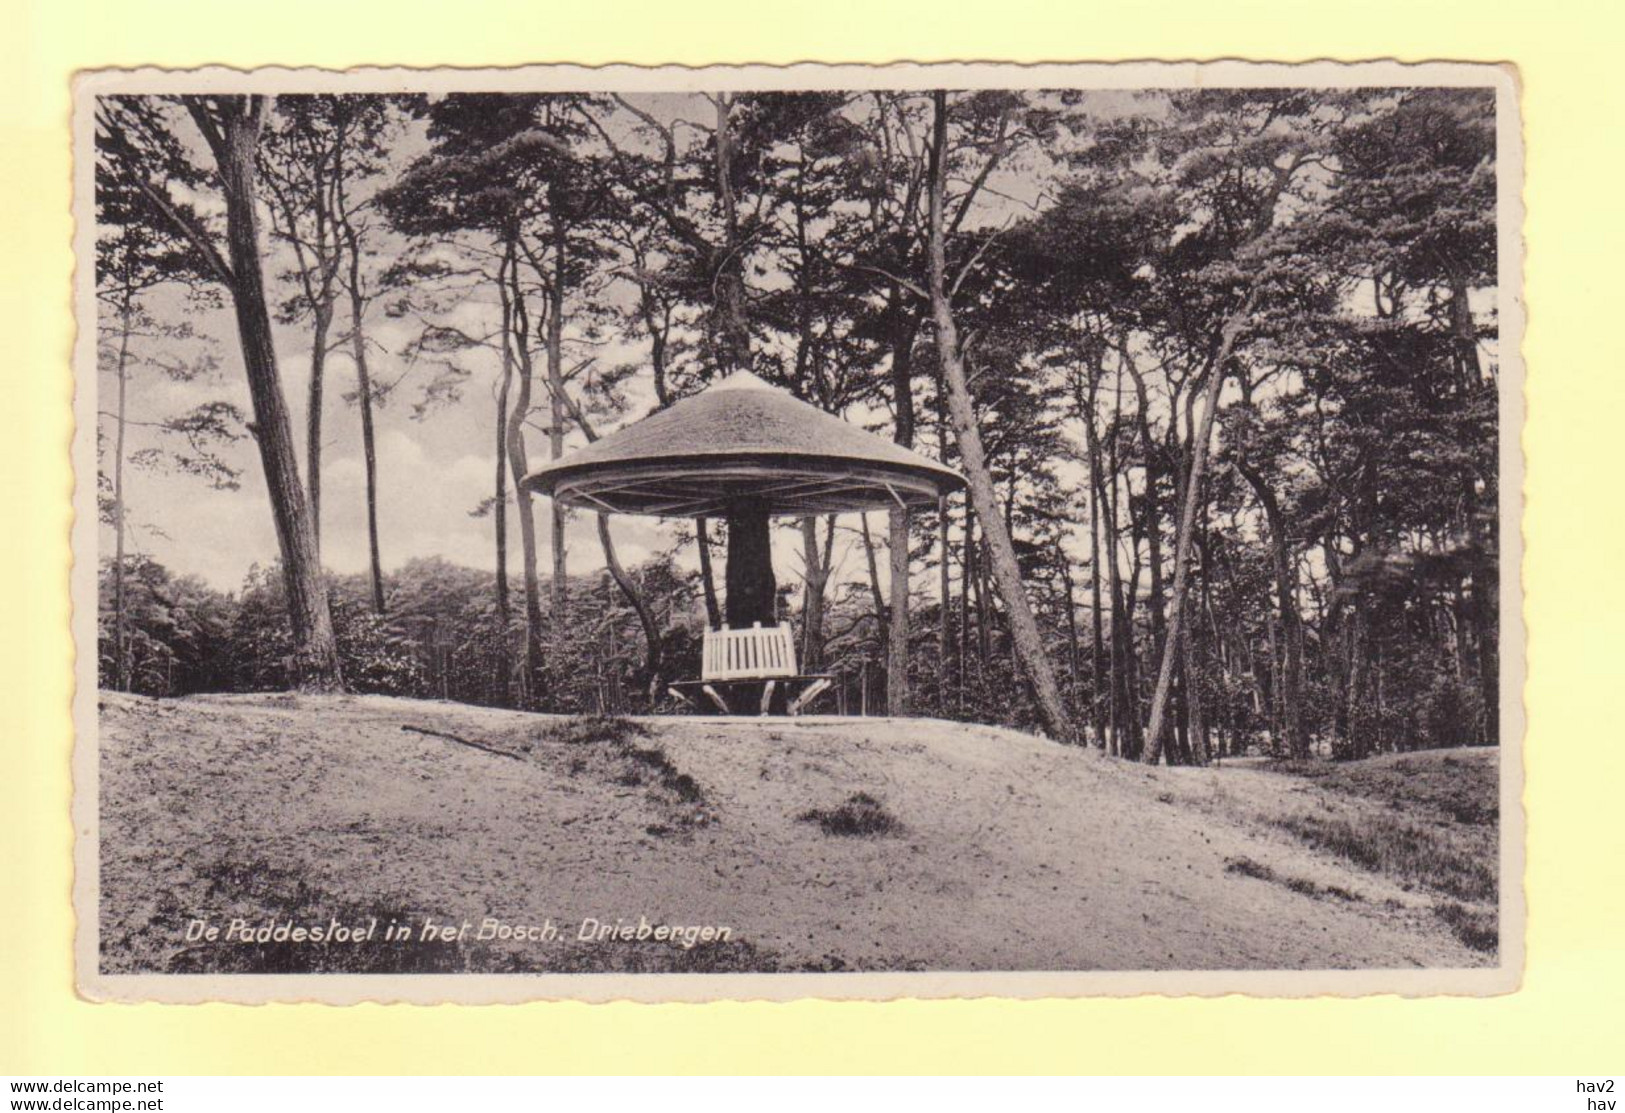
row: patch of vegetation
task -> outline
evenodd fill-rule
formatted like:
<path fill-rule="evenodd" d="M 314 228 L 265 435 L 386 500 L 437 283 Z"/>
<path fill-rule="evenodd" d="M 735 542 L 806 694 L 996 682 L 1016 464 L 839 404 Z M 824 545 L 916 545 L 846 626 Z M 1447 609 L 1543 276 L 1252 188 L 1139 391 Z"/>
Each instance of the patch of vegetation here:
<path fill-rule="evenodd" d="M 881 802 L 866 793 L 859 792 L 850 796 L 838 807 L 831 809 L 808 809 L 797 816 L 798 821 L 817 823 L 826 835 L 852 837 L 888 836 L 901 830 L 901 822 L 885 810 Z"/>
<path fill-rule="evenodd" d="M 1470 949 L 1492 954 L 1498 950 L 1499 939 L 1497 918 L 1493 912 L 1469 908 L 1454 902 L 1440 902 L 1434 906 L 1434 914 L 1450 927 L 1458 939 Z"/>
<path fill-rule="evenodd" d="M 1263 766 L 1268 770 L 1315 781 L 1317 786 L 1340 794 L 1374 801 L 1412 815 L 1431 813 L 1442 820 L 1473 827 L 1494 827 L 1499 820 L 1499 777 L 1495 751 L 1475 753 L 1419 754 L 1344 762 L 1309 759 L 1272 761 Z"/>
<path fill-rule="evenodd" d="M 653 735 L 647 726 L 623 717 L 594 716 L 566 719 L 547 725 L 542 740 L 575 748 L 567 767 L 572 777 L 592 771 L 609 782 L 622 787 L 646 787 L 648 796 L 669 816 L 669 822 L 647 826 L 647 832 L 658 837 L 671 837 L 686 829 L 708 825 L 714 818 L 700 784 L 690 775 L 681 771 L 658 745 L 643 743 Z"/>
<path fill-rule="evenodd" d="M 703 793 L 695 780 L 687 774 L 679 772 L 664 752 L 657 747 L 644 748 L 630 747 L 625 753 L 629 759 L 653 771 L 660 785 L 674 794 L 684 803 L 698 803 L 704 801 Z"/>
<path fill-rule="evenodd" d="M 1232 873 L 1267 881 L 1272 881 L 1275 877 L 1274 871 L 1269 867 L 1257 862 L 1249 857 L 1244 856 L 1227 858 L 1225 862 L 1225 869 L 1227 873 Z"/>
<path fill-rule="evenodd" d="M 1333 898 L 1348 902 L 1357 902 L 1363 899 L 1359 895 L 1339 886 L 1324 886 L 1307 879 L 1281 876 L 1270 867 L 1245 856 L 1226 859 L 1225 866 L 1226 872 L 1280 884 L 1292 891 L 1316 899 Z"/>
<path fill-rule="evenodd" d="M 544 732 L 545 739 L 571 745 L 590 745 L 610 743 L 619 746 L 630 746 L 633 739 L 649 737 L 648 727 L 631 719 L 609 716 L 587 716 L 566 719 L 549 725 Z"/>
<path fill-rule="evenodd" d="M 1332 885 L 1323 886 L 1301 879 L 1292 879 L 1287 882 L 1289 888 L 1319 899 L 1328 897 L 1351 903 L 1360 902 L 1364 899 L 1359 895 L 1340 886 Z"/>
<path fill-rule="evenodd" d="M 1363 818 L 1353 821 L 1339 817 L 1307 814 L 1277 818 L 1272 822 L 1316 849 L 1325 850 L 1369 871 L 1383 874 L 1469 901 L 1491 900 L 1496 895 L 1496 875 L 1483 856 L 1469 853 L 1432 830 L 1398 820 Z"/>

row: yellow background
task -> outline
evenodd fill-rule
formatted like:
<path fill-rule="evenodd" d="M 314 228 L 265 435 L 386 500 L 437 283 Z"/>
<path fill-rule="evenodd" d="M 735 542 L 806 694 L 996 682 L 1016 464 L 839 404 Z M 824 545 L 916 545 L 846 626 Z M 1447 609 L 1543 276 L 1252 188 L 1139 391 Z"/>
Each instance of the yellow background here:
<path fill-rule="evenodd" d="M 757 0 L 547 2 L 543 0 L 276 0 L 270 3 L 4 0 L 0 35 L 0 711 L 0 1073 L 100 1074 L 631 1071 L 1079 1071 L 1113 1073 L 1604 1073 L 1621 1069 L 1625 1024 L 1625 733 L 1621 711 L 1625 581 L 1617 463 L 1625 412 L 1619 267 L 1625 251 L 1621 22 L 1609 3 L 1374 0 L 1338 5 L 1297 0 L 1114 2 L 824 0 L 800 6 Z M 548 61 L 747 62 L 991 59 L 1019 61 L 1226 57 L 1293 61 L 1313 58 L 1511 60 L 1522 70 L 1527 143 L 1528 451 L 1527 496 L 1529 962 L 1523 990 L 1499 999 L 1272 1001 L 1239 999 L 668 1006 L 379 1007 L 88 1006 L 71 991 L 68 571 L 70 392 L 69 74 L 79 68 L 140 64 L 490 65 Z"/>

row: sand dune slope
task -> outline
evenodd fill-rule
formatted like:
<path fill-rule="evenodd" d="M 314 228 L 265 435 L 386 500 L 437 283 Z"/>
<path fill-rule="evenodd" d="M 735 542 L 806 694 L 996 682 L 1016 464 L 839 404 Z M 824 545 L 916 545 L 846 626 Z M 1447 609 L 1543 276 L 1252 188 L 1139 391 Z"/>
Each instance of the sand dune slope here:
<path fill-rule="evenodd" d="M 161 701 L 102 694 L 103 971 L 246 969 L 602 970 L 607 969 L 1191 969 L 1457 967 L 1487 964 L 1490 956 L 1465 948 L 1433 914 L 1431 898 L 1312 850 L 1258 816 L 1267 809 L 1330 807 L 1313 783 L 1241 769 L 1151 770 L 1000 729 L 924 720 L 658 720 L 618 730 L 511 712 L 378 697 L 237 696 Z M 184 938 L 189 922 L 332 923 L 471 925 L 460 940 L 429 946 L 228 947 Z M 579 939 L 586 922 L 727 928 L 727 938 L 686 948 L 681 941 Z M 555 939 L 479 940 L 484 920 L 557 934 Z"/>

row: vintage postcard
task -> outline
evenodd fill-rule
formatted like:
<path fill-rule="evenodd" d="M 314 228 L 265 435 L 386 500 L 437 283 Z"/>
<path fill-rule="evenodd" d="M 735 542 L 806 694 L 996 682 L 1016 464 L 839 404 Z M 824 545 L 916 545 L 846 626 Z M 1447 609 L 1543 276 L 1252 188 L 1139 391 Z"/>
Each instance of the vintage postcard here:
<path fill-rule="evenodd" d="M 1224 64 L 115 71 L 80 74 L 75 87 L 77 395 L 75 568 L 78 989 L 93 1000 L 462 1002 L 1129 995 L 1492 994 L 1516 990 L 1523 966 L 1521 507 L 1522 146 L 1515 74 L 1494 65 Z"/>

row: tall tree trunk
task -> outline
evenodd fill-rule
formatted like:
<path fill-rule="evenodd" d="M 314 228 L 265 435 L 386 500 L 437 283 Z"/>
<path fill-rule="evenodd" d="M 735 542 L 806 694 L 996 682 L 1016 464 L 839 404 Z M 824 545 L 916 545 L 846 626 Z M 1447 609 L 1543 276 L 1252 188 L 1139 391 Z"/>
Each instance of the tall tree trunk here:
<path fill-rule="evenodd" d="M 938 502 L 938 531 L 939 581 L 938 648 L 936 694 L 936 712 L 939 717 L 947 715 L 948 671 L 952 641 L 950 610 L 952 599 L 949 502 L 946 496 L 940 496 Z"/>
<path fill-rule="evenodd" d="M 608 515 L 600 512 L 597 516 L 597 529 L 606 565 L 619 590 L 638 616 L 646 644 L 646 670 L 649 676 L 647 693 L 651 706 L 658 697 L 661 677 L 662 649 L 660 626 L 637 584 L 620 563 L 610 530 Z M 553 399 L 561 405 L 558 412 L 569 411 L 589 443 L 596 442 L 598 436 L 583 408 L 565 392 L 561 380 Z"/>
<path fill-rule="evenodd" d="M 1091 460 L 1091 478 L 1095 501 L 1099 508 L 1105 551 L 1101 558 L 1107 567 L 1111 609 L 1110 672 L 1108 707 L 1111 736 L 1107 748 L 1112 754 L 1132 758 L 1138 755 L 1140 743 L 1135 694 L 1135 651 L 1132 623 L 1125 604 L 1119 555 L 1120 549 L 1117 451 L 1117 439 L 1114 435 L 1109 460 L 1102 450 L 1093 420 L 1095 391 L 1103 368 L 1098 359 L 1091 370 L 1089 396 L 1078 401 L 1090 417 L 1085 426 Z M 1115 382 L 1113 430 L 1121 416 L 1121 375 Z"/>
<path fill-rule="evenodd" d="M 506 437 L 514 362 L 512 347 L 513 324 L 511 306 L 507 292 L 507 269 L 511 260 L 506 256 L 499 267 L 497 282 L 502 308 L 502 377 L 499 385 L 495 425 L 494 530 L 495 554 L 495 594 L 499 631 L 495 681 L 503 706 L 512 706 L 515 701 L 513 678 L 514 662 L 511 650 L 511 612 L 507 552 L 507 496 L 506 483 L 508 467 Z"/>
<path fill-rule="evenodd" d="M 1188 763 L 1206 764 L 1208 757 L 1206 743 L 1206 726 L 1200 688 L 1200 678 L 1197 651 L 1196 623 L 1187 621 L 1181 632 L 1181 661 L 1187 711 L 1186 745 L 1184 757 Z"/>
<path fill-rule="evenodd" d="M 1185 495 L 1176 543 L 1173 595 L 1167 625 L 1167 632 L 1152 707 L 1144 761 L 1154 764 L 1161 759 L 1167 722 L 1166 714 L 1176 660 L 1176 641 L 1183 619 L 1191 542 L 1220 390 L 1236 340 L 1257 302 L 1257 291 L 1254 287 L 1240 309 L 1231 315 L 1222 328 L 1219 348 L 1208 369 L 1209 378 L 1204 397 L 1204 409 L 1194 441 L 1190 446 L 1191 461 L 1187 474 Z"/>
<path fill-rule="evenodd" d="M 984 534 L 979 532 L 976 537 L 972 567 L 975 592 L 977 637 L 978 678 L 983 678 L 991 653 L 992 627 L 996 616 L 992 613 L 988 572 L 987 546 Z"/>
<path fill-rule="evenodd" d="M 1324 647 L 1323 656 L 1327 663 L 1331 690 L 1342 695 L 1335 703 L 1332 718 L 1332 743 L 1334 756 L 1345 757 L 1350 749 L 1347 694 L 1350 669 L 1348 650 L 1346 605 L 1343 600 L 1343 585 L 1342 556 L 1337 546 L 1338 530 L 1335 524 L 1325 532 L 1322 547 L 1329 585 L 1327 610 L 1322 621 L 1321 640 Z"/>
<path fill-rule="evenodd" d="M 307 479 L 313 535 L 319 551 L 321 528 L 321 475 L 324 375 L 328 339 L 333 313 L 331 300 L 322 300 L 313 305 L 313 338 L 308 389 L 307 424 Z"/>
<path fill-rule="evenodd" d="M 938 496 L 939 592 L 940 598 L 938 632 L 937 693 L 937 715 L 945 717 L 948 709 L 948 666 L 952 643 L 951 614 L 952 589 L 950 528 L 951 524 L 950 501 L 947 496 Z M 939 459 L 945 463 L 949 460 L 950 432 L 951 423 L 947 408 L 946 395 L 939 378 L 936 395 L 936 418 Z M 955 662 L 956 670 L 963 671 L 963 654 Z"/>
<path fill-rule="evenodd" d="M 1205 711 L 1203 717 L 1204 758 L 1223 756 L 1225 742 L 1225 731 L 1231 720 L 1231 707 L 1225 695 L 1232 689 L 1233 670 L 1229 644 L 1218 624 L 1213 601 L 1213 590 L 1217 564 L 1212 558 L 1213 544 L 1205 544 L 1201 550 L 1202 588 L 1202 609 L 1208 620 L 1206 634 L 1222 679 L 1219 691 L 1211 710 Z M 1210 749 L 1205 745 L 1210 730 L 1215 743 Z"/>
<path fill-rule="evenodd" d="M 1470 304 L 1468 279 L 1460 272 L 1449 275 L 1449 298 L 1448 307 L 1454 362 L 1457 379 L 1457 389 L 1464 398 L 1470 398 L 1480 386 L 1482 377 L 1478 358 L 1476 329 Z"/>
<path fill-rule="evenodd" d="M 1480 496 L 1471 473 L 1462 482 L 1464 529 L 1472 557 L 1469 572 L 1471 579 L 1471 610 L 1477 650 L 1477 670 L 1484 717 L 1483 742 L 1498 745 L 1500 720 L 1499 634 L 1499 546 L 1493 525 L 1486 529 L 1479 512 Z M 1450 282 L 1450 320 L 1465 399 L 1474 399 L 1494 387 L 1485 385 L 1478 358 L 1476 329 L 1470 305 L 1468 281 L 1464 275 L 1452 274 Z M 1489 453 L 1490 466 L 1481 472 L 1484 482 L 1483 503 L 1494 509 L 1499 498 L 1495 451 Z"/>
<path fill-rule="evenodd" d="M 564 453 L 565 429 L 564 381 L 562 337 L 566 272 L 566 238 L 563 220 L 554 204 L 551 222 L 553 242 L 553 274 L 548 286 L 548 317 L 546 334 L 548 383 L 550 394 L 549 454 L 551 460 L 558 460 Z M 561 635 L 567 625 L 566 609 L 568 594 L 566 535 L 567 513 L 563 503 L 553 498 L 550 502 L 550 530 L 552 579 L 550 586 L 550 610 L 554 637 Z"/>
<path fill-rule="evenodd" d="M 1346 714 L 1350 723 L 1350 758 L 1362 758 L 1375 751 L 1371 732 L 1372 718 L 1367 707 L 1367 678 L 1370 671 L 1366 616 L 1364 602 L 1357 597 L 1353 616 L 1348 625 L 1348 645 L 1349 673 Z"/>
<path fill-rule="evenodd" d="M 1091 667 L 1090 717 L 1095 744 L 1104 748 L 1106 743 L 1102 708 L 1099 693 L 1104 667 L 1101 612 L 1102 601 L 1100 567 L 1101 556 L 1100 539 L 1099 458 L 1097 438 L 1094 433 L 1093 391 L 1091 389 L 1085 420 L 1091 425 L 1087 439 L 1090 475 L 1088 494 L 1088 510 L 1090 522 L 1091 634 Z"/>
<path fill-rule="evenodd" d="M 696 539 L 704 604 L 706 608 L 708 627 L 713 630 L 721 629 L 722 623 L 722 615 L 717 594 L 713 569 L 707 517 L 701 516 L 695 519 Z"/>
<path fill-rule="evenodd" d="M 1487 745 L 1500 744 L 1499 671 L 1498 641 L 1499 637 L 1499 585 L 1496 579 L 1499 567 L 1495 549 L 1491 547 L 1473 566 L 1472 597 L 1473 613 L 1478 631 L 1477 643 L 1479 679 L 1484 718 L 1483 742 Z M 1485 546 L 1493 546 L 1494 542 L 1486 540 Z"/>
<path fill-rule="evenodd" d="M 517 357 L 519 376 L 514 403 L 508 414 L 505 440 L 510 471 L 514 485 L 520 526 L 526 617 L 526 645 L 524 686 L 527 702 L 534 707 L 544 664 L 542 635 L 543 623 L 537 562 L 537 546 L 532 494 L 522 483 L 529 466 L 522 429 L 531 409 L 534 370 L 529 343 L 530 328 L 516 265 L 512 262 L 513 242 L 509 239 L 510 264 L 508 268 L 507 307 L 513 323 L 513 342 Z"/>
<path fill-rule="evenodd" d="M 1127 711 L 1127 732 L 1133 755 L 1137 757 L 1143 752 L 1144 739 L 1138 712 L 1143 689 L 1139 655 L 1137 651 L 1138 633 L 1136 614 L 1139 603 L 1139 585 L 1144 565 L 1142 550 L 1135 539 L 1130 537 L 1130 547 L 1132 558 L 1127 579 L 1124 585 L 1122 614 L 1123 640 L 1125 649 L 1123 679 L 1125 693 L 1124 706 Z M 1130 484 L 1125 475 L 1121 484 L 1125 490 Z"/>
<path fill-rule="evenodd" d="M 613 580 L 638 617 L 646 643 L 645 667 L 648 675 L 648 694 L 651 704 L 658 698 L 661 678 L 662 646 L 660 629 L 653 612 L 636 584 L 620 563 L 610 530 L 608 515 L 600 512 L 597 516 L 597 530 L 606 564 Z"/>
<path fill-rule="evenodd" d="M 873 539 L 869 527 L 866 513 L 860 513 L 860 529 L 865 552 L 868 580 L 873 607 L 883 644 L 889 645 L 889 622 L 888 607 L 881 589 Z"/>
<path fill-rule="evenodd" d="M 909 666 L 910 634 L 909 564 L 911 513 L 906 505 L 890 507 L 888 518 L 889 576 L 889 617 L 887 648 L 887 714 L 896 717 L 910 714 Z M 902 308 L 892 337 L 891 372 L 895 429 L 894 442 L 906 449 L 912 449 L 915 435 L 915 410 L 912 385 L 913 346 L 919 318 L 910 310 Z M 894 304 L 901 305 L 901 291 L 894 291 Z"/>
<path fill-rule="evenodd" d="M 1185 623 L 1182 636 L 1181 657 L 1181 668 L 1186 708 L 1186 749 L 1183 755 L 1184 760 L 1196 764 L 1206 764 L 1208 760 L 1207 739 L 1208 719 L 1203 698 L 1200 662 L 1200 623 L 1193 617 Z M 1199 536 L 1193 540 L 1202 558 L 1202 568 L 1206 568 L 1206 546 Z M 1206 511 L 1199 508 L 1198 522 Z M 1203 586 L 1205 591 L 1206 580 L 1204 575 Z"/>
<path fill-rule="evenodd" d="M 1453 657 L 1457 682 L 1466 683 L 1476 674 L 1472 650 L 1474 640 L 1468 632 L 1475 622 L 1469 612 L 1466 586 L 1458 580 L 1449 589 L 1450 601 L 1448 609 L 1441 607 L 1437 610 L 1438 619 L 1436 636 L 1446 648 L 1444 652 Z"/>
<path fill-rule="evenodd" d="M 971 619 L 970 608 L 971 602 L 974 541 L 973 532 L 973 513 L 968 503 L 964 512 L 962 528 L 960 600 L 956 659 L 957 702 L 958 710 L 962 715 L 965 708 L 968 650 L 968 636 Z"/>
<path fill-rule="evenodd" d="M 905 507 L 895 506 L 888 512 L 889 582 L 889 617 L 887 649 L 887 715 L 895 717 L 910 715 L 909 662 L 910 511 Z"/>
<path fill-rule="evenodd" d="M 278 539 L 295 649 L 294 666 L 298 688 L 315 691 L 337 691 L 343 688 L 342 672 L 320 565 L 310 507 L 299 475 L 289 417 L 276 361 L 261 265 L 257 212 L 256 147 L 268 102 L 261 96 L 215 98 L 221 109 L 216 117 L 201 101 L 188 100 L 188 107 L 217 157 L 226 211 L 226 236 L 231 277 L 229 281 L 255 419 L 253 428 L 262 463 Z"/>
<path fill-rule="evenodd" d="M 746 304 L 744 255 L 732 178 L 732 159 L 734 148 L 731 115 L 733 99 L 729 94 L 714 94 L 716 126 L 714 138 L 716 187 L 722 210 L 724 239 L 714 261 L 717 321 L 716 330 L 721 334 L 715 348 L 718 367 L 725 374 L 738 370 L 749 370 L 752 364 L 751 341 Z"/>
<path fill-rule="evenodd" d="M 1112 572 L 1112 642 L 1114 654 L 1113 678 L 1114 690 L 1113 700 L 1114 730 L 1119 739 L 1118 754 L 1136 759 L 1142 750 L 1138 718 L 1137 650 L 1132 617 L 1132 587 L 1126 593 L 1122 580 L 1121 557 L 1121 471 L 1119 459 L 1120 433 L 1122 417 L 1122 374 L 1114 375 L 1113 432 L 1108 464 L 1104 478 L 1110 485 L 1107 514 L 1110 564 Z"/>
<path fill-rule="evenodd" d="M 130 690 L 130 673 L 127 646 L 126 541 L 127 510 L 125 497 L 124 468 L 126 453 L 128 365 L 129 342 L 133 326 L 132 292 L 126 287 L 120 314 L 120 336 L 116 367 L 117 385 L 113 513 L 115 533 L 114 589 L 114 677 L 117 690 L 126 691 Z"/>
<path fill-rule="evenodd" d="M 1069 665 L 1069 679 L 1072 691 L 1077 694 L 1080 684 L 1080 643 L 1076 612 L 1076 589 L 1072 573 L 1071 563 L 1064 551 L 1058 551 L 1059 567 L 1065 592 L 1065 614 L 1067 626 Z"/>
<path fill-rule="evenodd" d="M 1284 514 L 1278 500 L 1260 472 L 1252 467 L 1243 453 L 1238 453 L 1235 462 L 1237 470 L 1253 490 L 1264 511 L 1270 537 L 1269 541 L 1282 640 L 1281 655 L 1282 665 L 1277 694 L 1281 717 L 1281 730 L 1289 754 L 1294 757 L 1306 757 L 1309 752 L 1308 739 L 1302 723 L 1301 704 L 1303 642 L 1302 623 L 1296 603 L 1296 581 Z"/>
<path fill-rule="evenodd" d="M 366 296 L 361 286 L 359 238 L 346 220 L 345 225 L 349 242 L 349 289 L 352 354 L 356 370 L 363 445 L 370 576 L 372 599 L 375 612 L 381 615 L 386 611 L 379 539 L 376 445 L 371 381 L 367 356 L 364 323 Z"/>
<path fill-rule="evenodd" d="M 800 528 L 802 536 L 805 573 L 802 619 L 803 629 L 801 670 L 810 673 L 821 670 L 823 662 L 823 630 L 826 586 L 829 575 L 828 541 L 820 550 L 816 517 L 809 516 L 801 520 Z"/>
<path fill-rule="evenodd" d="M 971 497 L 978 513 L 1017 654 L 1032 685 L 1043 723 L 1059 741 L 1074 741 L 1075 729 L 1069 718 L 1023 584 L 1010 537 L 999 514 L 997 495 L 988 467 L 964 367 L 956 324 L 950 306 L 946 270 L 944 206 L 947 172 L 947 94 L 940 90 L 933 92 L 934 112 L 929 213 L 929 292 L 938 348 L 949 396 L 949 406 Z"/>
<path fill-rule="evenodd" d="M 1153 654 L 1161 651 L 1165 632 L 1165 608 L 1161 530 L 1161 505 L 1158 486 L 1160 472 L 1157 459 L 1157 446 L 1152 433 L 1149 415 L 1149 398 L 1144 376 L 1132 358 L 1127 337 L 1123 335 L 1118 342 L 1119 358 L 1134 382 L 1137 404 L 1136 423 L 1144 456 L 1145 486 L 1143 499 L 1144 531 L 1147 543 L 1150 578 L 1149 616 Z M 1170 414 L 1170 433 L 1175 422 L 1174 416 Z"/>
<path fill-rule="evenodd" d="M 495 552 L 494 557 L 495 594 L 498 628 L 498 649 L 494 680 L 503 706 L 512 705 L 512 656 L 510 652 L 511 614 L 508 574 L 506 517 L 507 509 L 506 479 L 508 466 L 505 442 L 507 412 L 512 369 L 505 336 L 503 378 L 499 392 L 495 429 L 495 486 L 493 507 Z"/>
<path fill-rule="evenodd" d="M 496 492 L 491 512 L 496 542 L 497 647 L 496 687 L 501 705 L 512 707 L 514 701 L 512 637 L 513 613 L 509 598 L 507 571 L 507 419 L 509 415 L 509 396 L 513 386 L 513 311 L 507 295 L 507 267 L 510 261 L 504 258 L 497 271 L 497 291 L 502 302 L 502 380 L 497 388 L 496 451 Z"/>
<path fill-rule="evenodd" d="M 757 624 L 768 626 L 776 624 L 776 585 L 771 560 L 771 522 L 767 506 L 752 500 L 743 500 L 729 505 L 727 517 L 728 535 L 725 580 L 726 585 L 725 612 L 728 626 L 733 629 L 747 629 Z"/>

